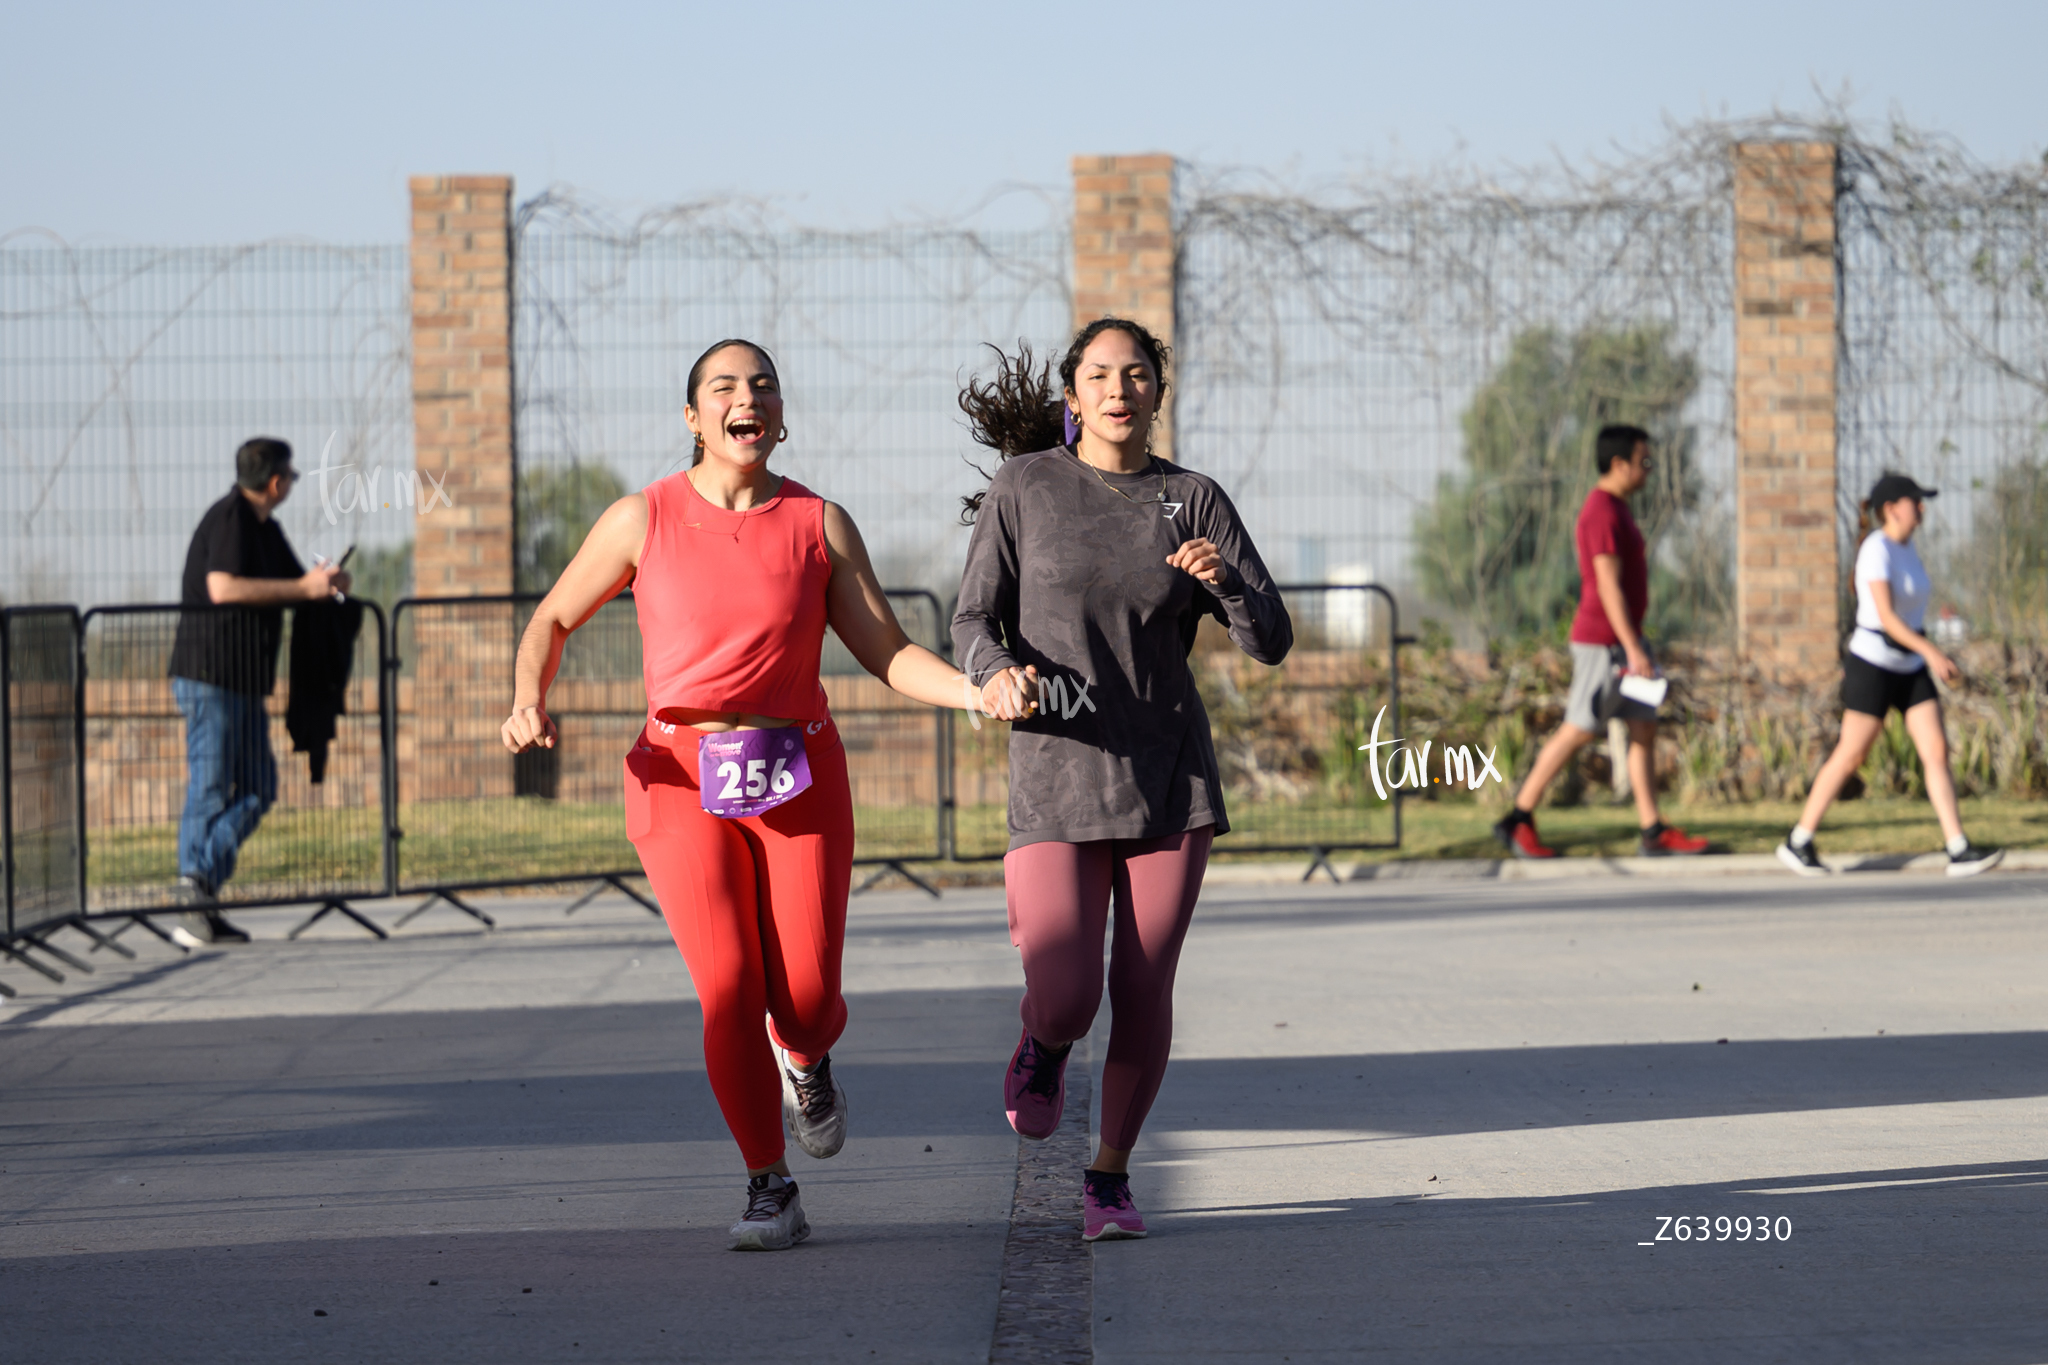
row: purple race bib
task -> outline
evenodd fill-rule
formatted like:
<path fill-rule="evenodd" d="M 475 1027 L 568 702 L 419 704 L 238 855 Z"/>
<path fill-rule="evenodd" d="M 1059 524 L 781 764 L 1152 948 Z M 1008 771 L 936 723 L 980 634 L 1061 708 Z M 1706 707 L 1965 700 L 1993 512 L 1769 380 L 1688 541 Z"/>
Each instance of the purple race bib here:
<path fill-rule="evenodd" d="M 700 801 L 705 812 L 729 818 L 757 815 L 782 804 L 808 789 L 812 782 L 801 728 L 793 726 L 702 735 L 699 744 Z"/>

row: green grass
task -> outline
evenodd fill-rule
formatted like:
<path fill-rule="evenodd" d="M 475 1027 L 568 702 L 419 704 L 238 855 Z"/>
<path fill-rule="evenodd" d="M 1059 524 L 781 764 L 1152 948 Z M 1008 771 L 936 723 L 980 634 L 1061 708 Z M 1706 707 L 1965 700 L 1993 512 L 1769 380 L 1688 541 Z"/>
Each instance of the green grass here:
<path fill-rule="evenodd" d="M 401 808 L 400 876 L 406 885 L 574 877 L 596 871 L 637 869 L 639 860 L 624 835 L 623 806 L 505 798 L 411 804 Z M 383 881 L 377 814 L 367 809 L 273 811 L 246 845 L 230 892 L 245 899 L 292 896 L 333 888 L 376 888 Z M 167 903 L 176 874 L 176 826 L 166 825 L 92 831 L 89 875 L 97 908 Z M 1238 802 L 1230 807 L 1234 830 L 1216 848 L 1222 858 L 1250 843 L 1333 844 L 1385 840 L 1392 828 L 1385 806 Z M 1940 847 L 1939 828 L 1925 799 L 1883 798 L 1838 803 L 1817 837 L 1830 853 L 1921 853 Z M 1492 803 L 1417 800 L 1404 805 L 1402 849 L 1357 852 L 1367 860 L 1500 857 L 1489 829 L 1502 808 Z M 1774 848 L 1800 812 L 1792 802 L 1667 804 L 1664 818 L 1714 842 L 1715 851 L 1758 853 Z M 1541 809 L 1536 816 L 1544 842 L 1567 856 L 1626 856 L 1636 849 L 1634 807 L 1603 804 Z M 1965 827 L 1980 844 L 2020 848 L 2048 848 L 2048 803 L 2000 798 L 1970 798 L 1961 802 Z M 859 856 L 924 859 L 934 845 L 932 813 L 918 808 L 856 810 Z M 1003 806 L 959 808 L 955 828 L 962 856 L 1000 856 L 1007 843 Z"/>
<path fill-rule="evenodd" d="M 231 894 L 248 899 L 295 896 L 311 891 L 376 888 L 382 885 L 381 820 L 375 811 L 346 808 L 329 810 L 273 810 L 241 850 Z M 88 832 L 88 877 L 94 909 L 169 903 L 177 875 L 177 825 L 171 824 L 95 829 Z"/>
<path fill-rule="evenodd" d="M 579 876 L 590 872 L 638 869 L 638 856 L 625 836 L 622 804 L 550 802 L 531 797 L 412 803 L 400 806 L 399 873 L 402 885 Z M 379 813 L 369 809 L 273 810 L 243 848 L 230 891 L 246 899 L 290 895 L 333 887 L 364 888 L 382 886 Z M 107 906 L 166 902 L 177 873 L 175 824 L 93 830 L 90 837 L 89 876 L 97 904 Z M 930 809 L 856 809 L 861 857 L 928 856 L 936 846 L 936 820 Z"/>
<path fill-rule="evenodd" d="M 1825 852 L 1887 854 L 1933 852 L 1943 843 L 1932 808 L 1925 799 L 1876 798 L 1836 803 L 1815 838 Z M 1492 858 L 1503 854 L 1489 831 L 1506 807 L 1465 802 L 1414 801 L 1404 805 L 1404 845 L 1399 854 L 1370 854 L 1374 858 Z M 1714 852 L 1766 853 L 1780 843 L 1801 812 L 1799 802 L 1776 802 L 1679 804 L 1667 800 L 1660 805 L 1665 821 L 1712 840 Z M 1568 856 L 1624 856 L 1634 854 L 1638 827 L 1634 807 L 1601 803 L 1565 808 L 1539 808 L 1535 817 L 1544 843 Z M 1963 799 L 1960 804 L 1965 829 L 1979 844 L 2018 848 L 2048 848 L 2048 803 L 1993 797 Z"/>

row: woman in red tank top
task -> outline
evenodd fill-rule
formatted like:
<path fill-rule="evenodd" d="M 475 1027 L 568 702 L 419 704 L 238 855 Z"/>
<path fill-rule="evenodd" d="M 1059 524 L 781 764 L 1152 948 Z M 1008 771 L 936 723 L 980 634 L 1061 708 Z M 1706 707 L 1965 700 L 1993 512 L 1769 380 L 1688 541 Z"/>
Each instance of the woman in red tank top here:
<path fill-rule="evenodd" d="M 556 742 L 544 702 L 568 634 L 630 585 L 641 629 L 649 721 L 625 763 L 626 825 L 701 999 L 708 1078 L 749 1169 L 748 1207 L 731 1231 L 733 1250 L 773 1250 L 791 1246 L 810 1232 L 784 1154 L 784 1124 L 812 1157 L 831 1157 L 845 1141 L 847 1098 L 831 1072 L 829 1051 L 847 1022 L 839 979 L 855 832 L 844 754 L 818 674 L 827 623 L 858 661 L 895 690 L 929 705 L 971 707 L 1008 720 L 1031 709 L 1010 675 L 982 687 L 905 636 L 874 574 L 857 528 L 842 509 L 766 467 L 771 452 L 786 435 L 778 373 L 764 349 L 736 339 L 713 345 L 689 371 L 685 417 L 698 442 L 694 465 L 609 507 L 536 612 L 517 653 L 515 705 L 502 734 L 512 752 Z"/>

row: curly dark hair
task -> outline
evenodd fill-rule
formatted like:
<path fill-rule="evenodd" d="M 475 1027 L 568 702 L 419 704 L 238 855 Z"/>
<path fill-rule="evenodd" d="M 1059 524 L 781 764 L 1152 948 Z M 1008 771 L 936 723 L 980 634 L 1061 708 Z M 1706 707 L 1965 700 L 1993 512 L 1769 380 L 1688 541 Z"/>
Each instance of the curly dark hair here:
<path fill-rule="evenodd" d="M 957 399 L 969 422 L 970 433 L 975 442 L 996 452 L 998 463 L 1015 456 L 1048 450 L 1065 444 L 1065 395 L 1073 391 L 1079 365 L 1088 346 L 1104 331 L 1119 330 L 1130 336 L 1143 351 L 1158 380 L 1161 404 L 1168 390 L 1167 371 L 1172 351 L 1139 322 L 1107 315 L 1088 324 L 1076 333 L 1055 371 L 1049 360 L 1036 364 L 1030 346 L 1020 338 L 1015 358 L 990 343 L 997 359 L 995 375 L 986 382 L 969 380 Z M 972 524 L 986 497 L 986 487 L 963 499 L 962 524 Z"/>

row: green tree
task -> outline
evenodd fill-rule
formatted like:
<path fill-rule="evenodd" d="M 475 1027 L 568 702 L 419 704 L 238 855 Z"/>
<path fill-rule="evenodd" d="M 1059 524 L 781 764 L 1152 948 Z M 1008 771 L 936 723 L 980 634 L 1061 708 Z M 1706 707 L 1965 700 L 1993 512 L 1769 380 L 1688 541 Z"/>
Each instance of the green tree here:
<path fill-rule="evenodd" d="M 1979 631 L 2008 638 L 2048 638 L 2048 458 L 2018 458 L 2006 463 L 1990 478 L 1988 488 L 1973 480 L 1977 500 L 1968 536 L 1949 558 L 1957 593 Z"/>
<path fill-rule="evenodd" d="M 603 511 L 627 492 L 619 476 L 599 461 L 559 467 L 539 467 L 526 470 L 520 479 L 515 574 L 519 591 L 547 592 L 562 573 Z"/>
<path fill-rule="evenodd" d="M 1700 500 L 1694 429 L 1679 417 L 1698 385 L 1698 365 L 1691 355 L 1673 349 L 1668 325 L 1564 332 L 1533 328 L 1516 336 L 1500 369 L 1479 390 L 1462 416 L 1465 470 L 1440 477 L 1435 501 L 1419 513 L 1415 525 L 1416 567 L 1423 589 L 1495 637 L 1554 634 L 1575 610 L 1578 580 L 1574 534 L 1577 514 L 1597 474 L 1593 445 L 1600 426 L 1621 421 L 1651 431 L 1656 455 L 1650 481 L 1633 503 L 1653 556 L 1663 534 Z"/>
<path fill-rule="evenodd" d="M 414 580 L 413 565 L 413 541 L 409 540 L 396 545 L 360 548 L 349 566 L 353 582 L 350 595 L 378 603 L 388 618 L 396 602 L 412 593 Z"/>

